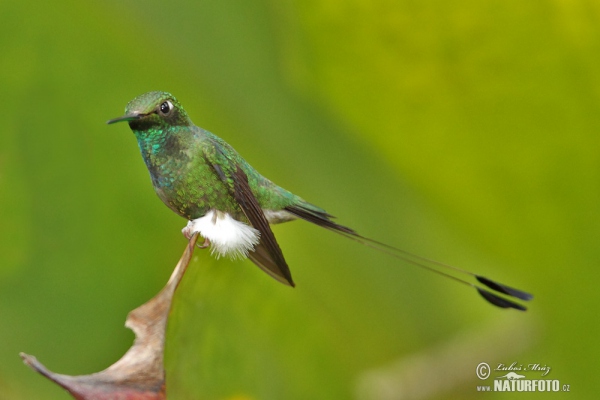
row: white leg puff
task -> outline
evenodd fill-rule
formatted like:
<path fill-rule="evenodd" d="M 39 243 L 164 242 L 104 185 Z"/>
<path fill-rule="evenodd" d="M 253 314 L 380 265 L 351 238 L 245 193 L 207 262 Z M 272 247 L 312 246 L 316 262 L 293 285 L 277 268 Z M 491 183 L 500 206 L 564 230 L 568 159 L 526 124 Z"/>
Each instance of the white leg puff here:
<path fill-rule="evenodd" d="M 228 256 L 234 259 L 247 257 L 249 251 L 253 250 L 255 245 L 259 244 L 260 232 L 254 228 L 233 218 L 227 213 L 216 210 L 210 210 L 206 215 L 189 222 L 182 232 L 188 238 L 192 236 L 195 232 L 199 232 L 201 236 L 210 241 L 211 253 L 218 258 L 221 256 Z"/>

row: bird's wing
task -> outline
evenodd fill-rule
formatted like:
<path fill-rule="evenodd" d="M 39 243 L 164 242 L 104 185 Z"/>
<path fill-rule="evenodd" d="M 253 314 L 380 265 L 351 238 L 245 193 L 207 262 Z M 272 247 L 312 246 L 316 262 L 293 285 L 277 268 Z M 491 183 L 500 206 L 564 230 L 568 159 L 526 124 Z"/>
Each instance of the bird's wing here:
<path fill-rule="evenodd" d="M 215 146 L 204 154 L 220 178 L 228 185 L 234 198 L 253 227 L 260 232 L 260 243 L 248 254 L 249 258 L 265 272 L 280 282 L 291 286 L 295 286 L 288 266 L 263 211 L 251 190 L 247 175 L 239 165 L 224 154 Z"/>

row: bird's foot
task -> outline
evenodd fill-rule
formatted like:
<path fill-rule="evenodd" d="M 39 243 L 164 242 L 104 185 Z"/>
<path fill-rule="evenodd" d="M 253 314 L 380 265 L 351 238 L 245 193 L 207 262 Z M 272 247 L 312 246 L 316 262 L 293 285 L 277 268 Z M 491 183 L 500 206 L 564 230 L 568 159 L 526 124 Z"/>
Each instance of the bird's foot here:
<path fill-rule="evenodd" d="M 192 237 L 197 231 L 193 229 L 194 227 L 193 221 L 189 221 L 187 225 L 187 226 L 182 229 L 182 233 L 189 241 Z M 204 242 L 201 244 L 197 243 L 196 246 L 199 248 L 204 249 L 209 247 L 210 245 L 210 241 L 208 238 L 204 238 Z"/>
<path fill-rule="evenodd" d="M 187 225 L 187 226 L 182 229 L 182 233 L 189 241 L 195 232 L 193 229 L 193 225 L 192 221 L 189 221 Z"/>

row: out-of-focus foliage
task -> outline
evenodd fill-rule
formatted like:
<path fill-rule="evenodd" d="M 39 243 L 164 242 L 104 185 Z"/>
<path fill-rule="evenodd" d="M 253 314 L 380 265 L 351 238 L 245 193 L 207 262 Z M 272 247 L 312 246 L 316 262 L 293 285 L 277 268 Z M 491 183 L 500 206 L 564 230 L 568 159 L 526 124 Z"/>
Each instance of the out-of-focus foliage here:
<path fill-rule="evenodd" d="M 594 1 L 516 2 L 295 1 L 149 2 L 126 1 L 4 2 L 0 16 L 0 89 L 3 115 L 0 148 L 0 399 L 68 399 L 67 395 L 20 364 L 19 350 L 34 354 L 50 369 L 70 374 L 86 374 L 109 366 L 130 346 L 133 335 L 122 327 L 126 314 L 156 293 L 164 284 L 186 242 L 178 231 L 186 223 L 163 206 L 154 193 L 128 126 L 105 126 L 106 119 L 119 116 L 128 100 L 148 90 L 168 90 L 177 96 L 197 124 L 223 137 L 270 179 L 323 207 L 360 232 L 418 253 L 465 267 L 532 292 L 537 296 L 527 314 L 504 312 L 486 304 L 473 291 L 416 270 L 300 221 L 273 228 L 299 286 L 293 290 L 273 281 L 248 262 L 216 261 L 199 250 L 176 296 L 167 345 L 168 392 L 172 399 L 248 399 L 365 398 L 402 381 L 428 398 L 479 398 L 475 369 L 478 363 L 538 363 L 552 367 L 549 377 L 570 385 L 577 398 L 597 397 L 598 296 L 594 281 L 600 261 L 600 138 L 600 8 Z M 373 371 L 393 371 L 396 364 L 400 373 L 373 385 Z M 451 371 L 455 379 L 442 384 Z M 497 392 L 486 397 L 509 397 Z"/>

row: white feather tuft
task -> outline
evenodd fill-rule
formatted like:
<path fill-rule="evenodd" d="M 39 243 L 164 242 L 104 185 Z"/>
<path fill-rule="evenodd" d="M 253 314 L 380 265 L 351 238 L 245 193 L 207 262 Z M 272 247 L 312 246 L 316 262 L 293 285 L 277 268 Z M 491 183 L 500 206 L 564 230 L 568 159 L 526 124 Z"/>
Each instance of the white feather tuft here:
<path fill-rule="evenodd" d="M 228 256 L 234 259 L 247 257 L 249 251 L 252 251 L 259 242 L 260 236 L 260 232 L 254 228 L 233 218 L 227 213 L 216 210 L 211 210 L 202 217 L 189 221 L 187 226 L 183 229 L 184 233 L 189 233 L 189 236 L 198 231 L 202 237 L 209 240 L 212 254 L 218 258 L 222 256 Z"/>

